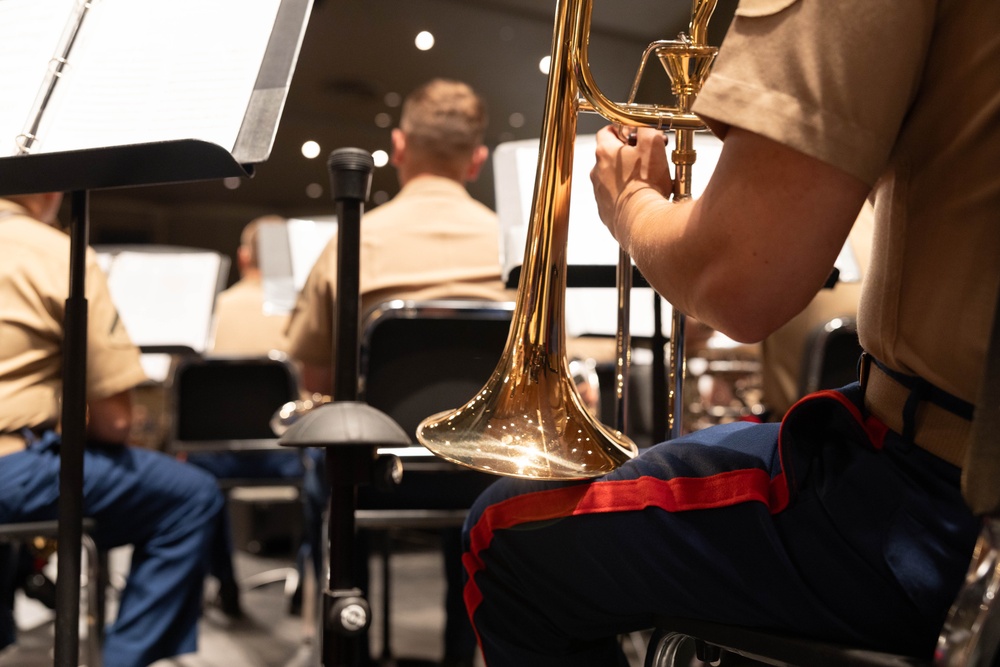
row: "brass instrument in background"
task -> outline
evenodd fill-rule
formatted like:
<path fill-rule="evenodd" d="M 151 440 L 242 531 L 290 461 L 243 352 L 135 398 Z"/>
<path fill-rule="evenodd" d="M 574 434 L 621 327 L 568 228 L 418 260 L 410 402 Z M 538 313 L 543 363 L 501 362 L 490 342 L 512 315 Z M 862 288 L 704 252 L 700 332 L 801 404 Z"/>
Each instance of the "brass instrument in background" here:
<path fill-rule="evenodd" d="M 622 432 L 625 428 L 612 429 L 593 418 L 583 403 L 568 368 L 564 317 L 567 263 L 566 257 L 573 151 L 579 111 L 592 111 L 621 126 L 672 129 L 677 134 L 672 158 L 675 168 L 674 199 L 690 197 L 691 166 L 694 162 L 693 133 L 705 127 L 690 108 L 710 68 L 716 49 L 706 45 L 707 26 L 717 0 L 693 0 L 689 34 L 651 44 L 642 61 L 655 54 L 669 75 L 677 104 L 673 107 L 611 102 L 597 87 L 589 70 L 588 49 L 592 0 L 558 0 L 540 150 L 527 243 L 511 330 L 501 360 L 487 384 L 463 406 L 427 418 L 417 427 L 417 440 L 434 454 L 461 465 L 494 474 L 538 479 L 577 479 L 597 477 L 613 470 L 638 453 L 635 444 Z M 684 375 L 673 370 L 683 368 L 683 316 L 677 313 L 671 338 L 671 383 L 678 388 Z M 627 361 L 619 361 L 616 395 L 622 396 Z M 678 414 L 679 389 L 670 391 L 670 415 Z M 627 355 L 628 345 L 619 341 L 619 355 Z M 618 270 L 631 276 L 631 260 L 626 255 L 627 271 Z"/>

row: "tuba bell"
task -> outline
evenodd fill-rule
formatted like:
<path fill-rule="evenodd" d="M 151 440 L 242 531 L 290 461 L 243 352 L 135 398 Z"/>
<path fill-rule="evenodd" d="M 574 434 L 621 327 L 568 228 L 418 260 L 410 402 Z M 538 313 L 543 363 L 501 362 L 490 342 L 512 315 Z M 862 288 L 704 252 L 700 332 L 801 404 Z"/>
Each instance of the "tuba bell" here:
<path fill-rule="evenodd" d="M 499 363 L 484 387 L 463 406 L 428 417 L 417 427 L 417 440 L 435 455 L 463 466 L 494 474 L 535 479 L 586 479 L 606 474 L 637 454 L 637 448 L 621 427 L 611 428 L 591 415 L 576 388 L 567 361 L 565 325 L 566 256 L 574 141 L 579 111 L 595 112 L 623 128 L 648 127 L 674 130 L 677 136 L 672 158 L 675 168 L 674 199 L 690 196 L 690 165 L 694 163 L 693 133 L 705 127 L 689 110 L 716 53 L 705 42 L 708 23 L 717 0 L 693 0 L 689 35 L 653 43 L 647 48 L 635 82 L 637 88 L 646 60 L 654 55 L 668 72 L 677 103 L 674 107 L 612 102 L 597 87 L 589 69 L 588 46 L 593 0 L 558 0 L 538 164 L 522 272 L 510 333 Z M 628 345 L 619 336 L 616 397 L 620 398 L 628 363 L 621 362 Z M 675 319 L 671 345 L 671 374 L 679 385 L 675 368 L 682 368 L 675 342 L 684 321 Z M 622 260 L 631 276 L 631 260 L 625 255 Z M 672 391 L 670 403 L 677 403 L 680 391 Z"/>

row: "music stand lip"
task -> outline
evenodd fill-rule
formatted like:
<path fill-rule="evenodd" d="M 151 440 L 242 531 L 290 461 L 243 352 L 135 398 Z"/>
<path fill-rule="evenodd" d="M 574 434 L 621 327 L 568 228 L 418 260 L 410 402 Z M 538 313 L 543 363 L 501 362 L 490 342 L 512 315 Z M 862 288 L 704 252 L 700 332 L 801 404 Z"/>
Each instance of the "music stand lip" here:
<path fill-rule="evenodd" d="M 253 165 L 239 164 L 225 148 L 207 141 L 196 139 L 174 140 L 12 156 L 0 158 L 0 196 L 55 191 L 64 192 L 188 182 L 233 177 L 253 177 Z"/>

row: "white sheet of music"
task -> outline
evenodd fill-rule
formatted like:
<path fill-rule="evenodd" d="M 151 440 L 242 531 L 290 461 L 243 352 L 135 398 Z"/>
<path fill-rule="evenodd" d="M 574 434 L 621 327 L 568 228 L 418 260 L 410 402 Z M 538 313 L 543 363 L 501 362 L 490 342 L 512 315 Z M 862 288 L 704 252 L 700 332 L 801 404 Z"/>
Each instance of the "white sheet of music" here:
<path fill-rule="evenodd" d="M 182 139 L 201 139 L 231 150 L 235 144 L 281 0 L 98 0 L 90 5 L 69 56 L 65 74 L 60 78 L 42 112 L 34 152 L 49 152 Z M 36 99 L 44 88 L 50 59 L 57 56 L 79 10 L 78 0 L 3 0 L 0 4 L 0 80 L 11 82 L 12 90 L 5 90 L 0 116 L 0 156 L 17 153 L 16 136 L 29 126 Z"/>
<path fill-rule="evenodd" d="M 4 89 L 0 105 L 0 157 L 17 153 L 16 137 L 24 128 L 48 68 L 49 61 L 55 52 L 64 27 L 64 18 L 71 14 L 76 0 L 2 0 L 0 4 L 0 81 L 4 82 Z M 52 17 L 62 17 L 56 21 Z"/>
<path fill-rule="evenodd" d="M 304 285 L 318 257 L 336 231 L 337 226 L 335 216 L 312 219 L 290 219 L 282 223 L 266 223 L 261 225 L 258 230 L 259 263 L 261 271 L 264 295 L 264 309 L 267 314 L 286 314 L 292 311 L 298 294 Z"/>
<path fill-rule="evenodd" d="M 308 220 L 304 219 L 288 219 L 288 231 L 291 256 L 291 264 L 293 275 L 293 283 L 296 293 L 301 290 L 319 255 L 324 249 L 331 238 L 336 232 L 337 227 L 335 215 L 328 218 Z"/>
<path fill-rule="evenodd" d="M 225 267 L 222 256 L 214 252 L 143 252 L 126 250 L 102 258 L 112 299 L 133 342 L 139 346 L 186 346 L 198 352 L 205 350 L 209 336 L 215 299 L 220 287 L 220 275 Z"/>

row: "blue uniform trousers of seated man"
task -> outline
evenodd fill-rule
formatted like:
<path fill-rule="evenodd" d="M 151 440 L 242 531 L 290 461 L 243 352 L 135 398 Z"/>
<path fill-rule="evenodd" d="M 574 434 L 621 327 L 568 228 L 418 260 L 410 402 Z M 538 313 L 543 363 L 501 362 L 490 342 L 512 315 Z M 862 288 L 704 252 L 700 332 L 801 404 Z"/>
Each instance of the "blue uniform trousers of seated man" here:
<path fill-rule="evenodd" d="M 309 449 L 304 453 L 296 449 L 282 450 L 254 450 L 242 452 L 227 451 L 188 453 L 185 458 L 186 462 L 209 472 L 216 480 L 235 479 L 253 480 L 258 479 L 277 479 L 302 480 L 305 474 L 303 457 L 311 456 Z M 238 590 L 233 563 L 234 546 L 228 511 L 224 510 L 222 519 L 212 541 L 210 554 L 209 573 L 220 582 L 220 603 L 224 612 L 235 617 L 243 615 L 238 598 Z M 298 573 L 303 574 L 304 561 L 310 555 L 308 536 L 300 548 L 297 558 Z M 302 501 L 307 502 L 308 498 L 304 497 Z"/>
<path fill-rule="evenodd" d="M 99 549 L 106 550 L 125 545 L 133 545 L 132 561 L 115 620 L 106 633 L 103 655 L 105 667 L 143 667 L 162 658 L 193 652 L 197 649 L 197 624 L 201 614 L 203 581 L 206 572 L 209 540 L 216 530 L 223 506 L 223 497 L 211 475 L 159 452 L 133 447 L 89 443 L 84 451 L 83 514 L 95 519 L 97 527 L 93 537 Z M 56 519 L 59 490 L 59 435 L 50 431 L 30 443 L 26 449 L 0 458 L 0 522 L 24 522 Z M 12 633 L 10 626 L 0 629 L 0 635 Z M 0 621 L 12 622 L 7 614 Z"/>
<path fill-rule="evenodd" d="M 489 667 L 613 666 L 620 658 L 617 635 L 652 627 L 658 615 L 700 619 L 929 658 L 949 607 L 963 580 L 980 526 L 961 498 L 959 469 L 909 443 L 863 412 L 856 383 L 840 391 L 823 391 L 797 403 L 781 425 L 737 423 L 713 427 L 652 447 L 596 482 L 557 483 L 507 478 L 497 482 L 478 499 L 466 523 L 464 563 L 469 577 L 463 594 Z"/>

